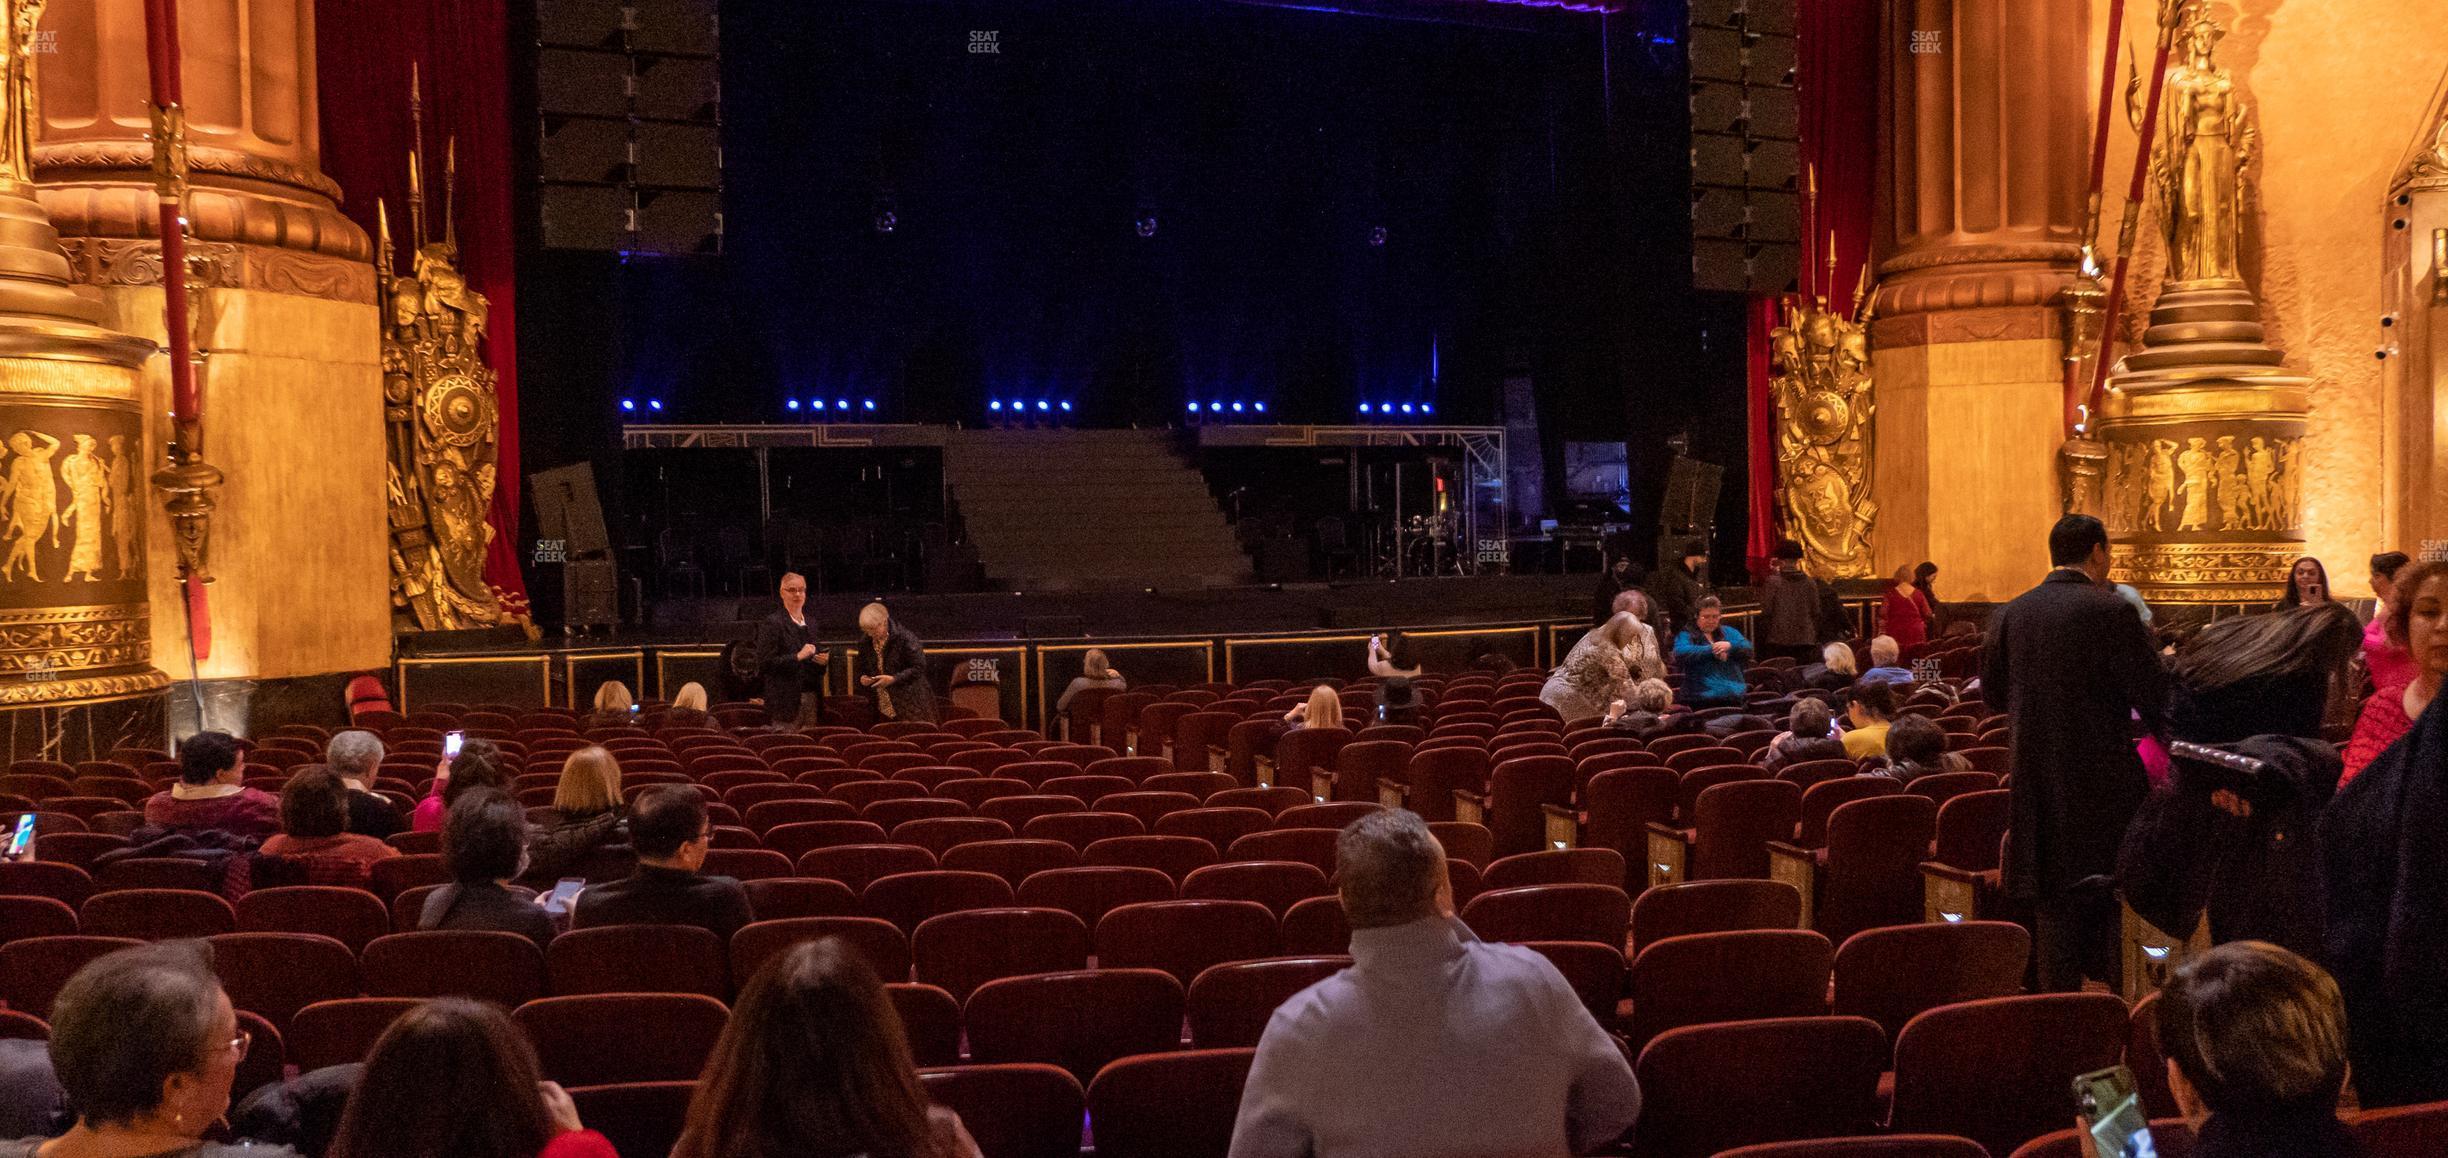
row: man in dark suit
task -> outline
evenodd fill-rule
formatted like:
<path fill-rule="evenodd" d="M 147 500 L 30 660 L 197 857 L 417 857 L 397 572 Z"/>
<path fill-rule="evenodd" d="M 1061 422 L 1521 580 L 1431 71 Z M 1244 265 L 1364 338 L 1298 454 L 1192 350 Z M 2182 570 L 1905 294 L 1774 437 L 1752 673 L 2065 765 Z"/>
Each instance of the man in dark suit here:
<path fill-rule="evenodd" d="M 781 608 L 761 622 L 756 636 L 756 651 L 764 680 L 764 699 L 769 718 L 774 724 L 788 726 L 804 722 L 803 694 L 816 693 L 815 722 L 821 722 L 825 668 L 830 660 L 804 610 L 807 593 L 806 579 L 796 572 L 783 574 L 779 589 Z"/>
<path fill-rule="evenodd" d="M 2041 989 L 2051 991 L 2077 990 L 2086 974 L 2109 979 L 2120 921 L 2112 881 L 2119 845 L 2150 787 L 2133 743 L 2135 713 L 2150 732 L 2160 732 L 2166 680 L 2148 633 L 2134 608 L 2107 584 L 2110 543 L 2099 519 L 2069 514 L 2049 534 L 2053 569 L 2042 582 L 1998 611 L 1990 623 L 1982 676 L 1985 701 L 2013 717 L 2011 825 L 2002 882 L 2009 895 L 2035 903 Z"/>
<path fill-rule="evenodd" d="M 1651 573 L 1645 584 L 1655 611 L 1651 625 L 1656 628 L 1661 647 L 1671 651 L 1675 636 L 1696 621 L 1698 601 L 1709 593 L 1704 573 L 1708 560 L 1706 540 L 1694 538 L 1685 543 L 1681 560 L 1664 564 Z"/>
<path fill-rule="evenodd" d="M 732 934 L 754 919 L 745 890 L 736 879 L 699 873 L 710 849 L 712 826 L 701 794 L 691 785 L 661 785 L 641 794 L 632 809 L 629 824 L 638 867 L 632 877 L 583 889 L 573 907 L 572 929 L 627 924 L 693 925 L 710 930 L 727 945 Z"/>

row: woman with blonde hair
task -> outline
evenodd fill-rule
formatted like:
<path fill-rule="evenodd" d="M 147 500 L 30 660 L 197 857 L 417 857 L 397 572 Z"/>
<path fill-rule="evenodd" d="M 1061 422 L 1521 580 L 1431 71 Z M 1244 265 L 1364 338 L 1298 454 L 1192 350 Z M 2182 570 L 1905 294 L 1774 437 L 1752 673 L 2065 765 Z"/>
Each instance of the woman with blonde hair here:
<path fill-rule="evenodd" d="M 1601 718 L 1614 700 L 1632 700 L 1633 685 L 1641 677 L 1633 662 L 1646 630 L 1630 612 L 1617 612 L 1604 624 L 1582 636 L 1542 687 L 1539 699 L 1556 709 L 1567 723 L 1582 719 Z M 1652 633 L 1647 640 L 1651 648 L 1656 647 Z"/>
<path fill-rule="evenodd" d="M 1067 711 L 1072 701 L 1080 692 L 1094 689 L 1121 691 L 1127 687 L 1127 682 L 1119 671 L 1111 666 L 1104 652 L 1098 648 L 1088 648 L 1082 656 L 1082 674 L 1073 678 L 1067 685 L 1056 701 L 1055 710 L 1058 714 Z"/>
<path fill-rule="evenodd" d="M 1321 727 L 1344 727 L 1344 721 L 1340 696 L 1335 688 L 1322 684 L 1313 689 L 1306 702 L 1293 707 L 1283 718 L 1292 730 Z"/>
<path fill-rule="evenodd" d="M 674 696 L 670 708 L 664 713 L 662 722 L 664 727 L 700 728 L 717 726 L 708 710 L 708 693 L 701 683 L 692 681 L 683 685 Z"/>
<path fill-rule="evenodd" d="M 1629 649 L 1629 661 L 1636 676 L 1642 679 L 1664 679 L 1666 667 L 1655 629 L 1650 623 L 1653 606 L 1647 594 L 1639 589 L 1627 589 L 1616 597 L 1613 606 L 1615 611 L 1632 615 L 1637 629 Z"/>
<path fill-rule="evenodd" d="M 1798 672 L 1802 687 L 1839 691 L 1847 689 L 1859 678 L 1858 661 L 1849 644 L 1840 641 L 1827 643 L 1821 650 L 1821 662 L 1805 666 Z"/>
<path fill-rule="evenodd" d="M 550 886 L 604 845 L 626 842 L 620 770 L 615 756 L 602 746 L 588 746 L 571 753 L 564 762 L 549 816 L 541 821 L 529 837 L 529 866 L 520 881 Z"/>
<path fill-rule="evenodd" d="M 620 681 L 607 681 L 600 685 L 593 699 L 593 710 L 586 722 L 587 728 L 618 727 L 632 726 L 636 721 L 637 705 L 629 689 Z"/>

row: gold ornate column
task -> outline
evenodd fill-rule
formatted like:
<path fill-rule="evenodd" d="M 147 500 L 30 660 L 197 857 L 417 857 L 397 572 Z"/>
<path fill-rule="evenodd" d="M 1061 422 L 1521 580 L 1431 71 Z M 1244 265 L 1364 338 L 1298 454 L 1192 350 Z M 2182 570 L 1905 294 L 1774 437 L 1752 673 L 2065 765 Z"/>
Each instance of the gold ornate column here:
<path fill-rule="evenodd" d="M 214 651 L 200 675 L 227 680 L 304 676 L 386 665 L 390 652 L 379 324 L 370 241 L 335 205 L 340 190 L 319 171 L 313 0 L 183 0 L 181 6 L 191 184 L 190 218 L 207 441 L 213 463 L 224 470 L 212 546 Z M 142 0 L 84 0 L 52 6 L 34 155 L 42 202 L 60 229 L 76 280 L 99 287 L 113 326 L 156 338 L 162 337 L 161 267 L 152 179 Z M 151 578 L 155 647 L 166 656 L 185 656 L 174 569 L 162 567 Z M 169 382 L 158 363 L 144 379 L 145 459 L 159 463 Z M 154 554 L 172 557 L 168 521 L 156 512 L 147 531 Z"/>
<path fill-rule="evenodd" d="M 1880 279 L 1871 334 L 1873 373 L 1879 383 L 1875 457 L 1881 513 L 1876 555 L 1879 573 L 1928 559 L 1947 571 L 1951 598 L 2004 600 L 2028 587 L 2046 567 L 2045 536 L 2059 511 L 2056 451 L 2062 439 L 2062 290 L 2080 263 L 2087 173 L 2086 66 L 2093 21 L 2085 0 L 1901 0 L 1886 6 L 1881 85 Z"/>
<path fill-rule="evenodd" d="M 2177 56 L 2169 62 L 2160 125 L 2141 127 L 2155 144 L 2148 218 L 2159 222 L 2167 272 L 2139 349 L 2125 356 L 2110 379 L 2098 426 L 2108 457 L 2104 515 L 2115 543 L 2112 576 L 2159 602 L 2250 602 L 2276 598 L 2304 542 L 2302 510 L 2303 449 L 2312 379 L 2282 370 L 2282 353 L 2265 342 L 2259 302 L 2242 275 L 2244 191 L 2255 145 L 2244 98 L 2212 52 L 2223 31 L 2198 2 L 2177 16 Z"/>
<path fill-rule="evenodd" d="M 108 328 L 100 295 L 71 286 L 59 238 L 34 195 L 26 153 L 43 0 L 0 0 L 0 291 L 0 431 L 5 431 L 5 464 L 0 466 L 0 706 L 68 703 L 146 694 L 168 682 L 150 663 L 145 550 L 136 539 L 148 493 L 139 368 L 154 350 L 151 342 Z"/>

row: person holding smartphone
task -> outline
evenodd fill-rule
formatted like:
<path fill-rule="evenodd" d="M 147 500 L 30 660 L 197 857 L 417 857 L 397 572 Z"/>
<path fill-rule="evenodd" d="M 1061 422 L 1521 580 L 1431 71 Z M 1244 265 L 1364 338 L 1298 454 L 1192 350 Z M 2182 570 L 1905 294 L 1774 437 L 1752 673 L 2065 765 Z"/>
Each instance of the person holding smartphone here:
<path fill-rule="evenodd" d="M 443 865 L 453 881 L 427 895 L 417 926 L 419 930 L 509 931 L 529 938 L 542 951 L 557 932 L 554 919 L 531 891 L 510 884 L 525 871 L 529 827 L 524 810 L 505 790 L 480 787 L 469 790 L 449 806 L 441 843 Z"/>
<path fill-rule="evenodd" d="M 2167 1058 L 2167 1077 L 2178 1108 L 2193 1129 L 2195 1158 L 2361 1158 L 2366 1152 L 2336 1114 L 2348 1073 L 2346 1012 L 2338 985 L 2326 972 L 2302 957 L 2267 942 L 2239 941 L 2220 945 L 2175 969 L 2154 1006 L 2156 1035 Z M 2077 1118 L 2086 1157 L 2123 1158 L 2102 1151 L 2093 1120 Z M 2098 1106 L 2103 1117 L 2115 1107 Z"/>
<path fill-rule="evenodd" d="M 808 587 L 805 577 L 795 572 L 782 575 L 778 591 L 780 608 L 760 622 L 754 646 L 763 678 L 764 701 L 770 722 L 786 727 L 805 723 L 822 724 L 825 675 L 831 657 L 805 611 Z"/>

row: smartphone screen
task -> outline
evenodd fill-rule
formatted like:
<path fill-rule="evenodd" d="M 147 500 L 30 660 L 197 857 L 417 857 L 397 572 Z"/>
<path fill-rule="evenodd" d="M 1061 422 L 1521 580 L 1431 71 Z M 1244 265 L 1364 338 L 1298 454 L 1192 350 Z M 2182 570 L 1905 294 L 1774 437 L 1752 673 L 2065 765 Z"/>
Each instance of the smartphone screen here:
<path fill-rule="evenodd" d="M 562 878 L 557 883 L 554 889 L 548 896 L 545 906 L 548 912 L 558 914 L 568 912 L 575 899 L 585 886 L 584 878 Z"/>
<path fill-rule="evenodd" d="M 2087 1122 L 2099 1158 L 2156 1158 L 2155 1144 L 2147 1125 L 2147 1116 L 2137 1092 L 2130 1070 L 2120 1066 L 2083 1075 L 2075 1080 L 2075 1093 L 2079 1110 Z"/>
<path fill-rule="evenodd" d="M 18 815 L 7 849 L 6 857 L 11 860 L 31 859 L 36 818 L 31 812 Z"/>
<path fill-rule="evenodd" d="M 459 731 L 446 732 L 444 740 L 445 746 L 444 757 L 456 757 L 461 751 L 464 739 L 464 733 Z"/>

